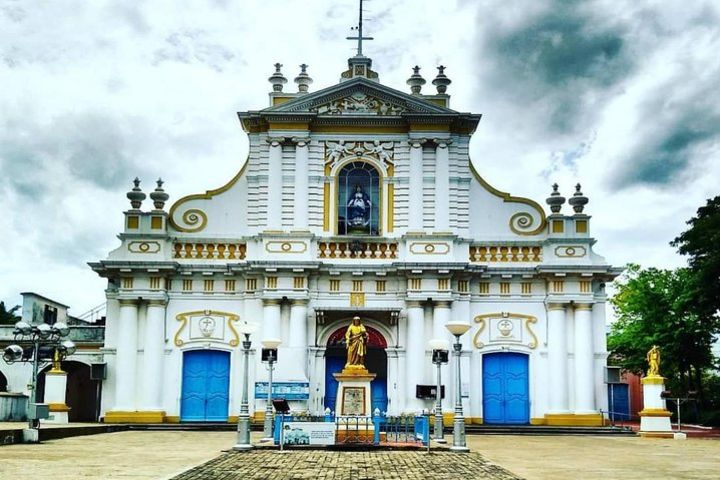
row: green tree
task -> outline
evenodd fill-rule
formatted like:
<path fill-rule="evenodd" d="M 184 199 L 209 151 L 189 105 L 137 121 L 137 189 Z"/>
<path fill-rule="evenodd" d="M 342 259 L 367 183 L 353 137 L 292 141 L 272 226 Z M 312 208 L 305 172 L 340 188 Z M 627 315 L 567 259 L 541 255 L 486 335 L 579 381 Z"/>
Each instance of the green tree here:
<path fill-rule="evenodd" d="M 672 246 L 678 248 L 678 252 L 689 257 L 689 266 L 697 277 L 698 283 L 697 302 L 708 314 L 717 316 L 720 309 L 720 195 L 708 200 L 706 205 L 698 209 L 696 216 L 690 219 L 687 223 L 690 227 L 671 242 Z"/>
<path fill-rule="evenodd" d="M 699 286 L 693 271 L 687 268 L 665 270 L 653 268 L 643 269 L 638 265 L 630 264 L 622 278 L 615 282 L 616 294 L 611 301 L 618 319 L 612 326 L 608 342 L 612 363 L 636 373 L 643 373 L 647 370 L 646 353 L 654 345 L 659 345 L 662 355 L 661 374 L 668 379 L 667 385 L 676 392 L 698 391 L 702 397 L 703 370 L 713 366 L 712 345 L 715 335 L 720 331 L 717 319 L 699 306 L 697 301 Z"/>
<path fill-rule="evenodd" d="M 15 313 L 21 306 L 17 305 L 8 310 L 5 305 L 4 301 L 0 301 L 0 324 L 14 324 L 21 319 Z"/>

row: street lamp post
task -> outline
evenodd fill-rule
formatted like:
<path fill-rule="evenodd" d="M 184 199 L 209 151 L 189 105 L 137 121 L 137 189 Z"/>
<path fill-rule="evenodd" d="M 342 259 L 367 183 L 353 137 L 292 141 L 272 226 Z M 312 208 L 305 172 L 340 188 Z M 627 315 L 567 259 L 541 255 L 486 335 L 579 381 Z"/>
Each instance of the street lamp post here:
<path fill-rule="evenodd" d="M 34 325 L 19 320 L 15 325 L 13 333 L 15 343 L 6 347 L 3 353 L 3 358 L 6 363 L 10 364 L 20 361 L 29 361 L 31 356 L 33 365 L 30 387 L 30 397 L 28 405 L 28 425 L 31 430 L 39 427 L 40 416 L 37 410 L 37 381 L 42 347 L 48 347 L 52 354 L 51 359 L 58 363 L 75 352 L 76 346 L 72 341 L 61 339 L 68 336 L 70 329 L 65 323 L 57 322 L 52 325 L 45 323 Z M 30 354 L 26 355 L 26 347 Z"/>
<path fill-rule="evenodd" d="M 436 398 L 434 422 L 434 440 L 438 443 L 446 443 L 444 438 L 443 425 L 442 400 L 441 366 L 448 363 L 449 359 L 448 356 L 449 352 L 447 346 L 447 341 L 440 339 L 434 339 L 429 342 L 432 352 L 432 362 L 437 366 L 437 373 Z"/>
<path fill-rule="evenodd" d="M 273 377 L 274 365 L 276 363 L 278 356 L 278 348 L 281 343 L 281 340 L 272 339 L 262 341 L 263 349 L 262 354 L 262 358 L 267 359 L 269 374 L 268 390 L 264 422 L 264 437 L 261 441 L 273 441 L 273 422 L 274 418 L 272 400 Z"/>
<path fill-rule="evenodd" d="M 249 356 L 251 344 L 250 335 L 256 331 L 258 327 L 255 323 L 244 322 L 237 326 L 237 331 L 245 337 L 242 343 L 244 358 L 242 396 L 240 410 L 238 417 L 237 440 L 233 450 L 238 450 L 242 451 L 252 449 L 253 447 L 250 441 L 250 421 L 248 399 L 248 390 Z"/>
<path fill-rule="evenodd" d="M 467 452 L 470 450 L 466 445 L 465 430 L 465 420 L 463 416 L 461 378 L 461 359 L 462 345 L 459 338 L 472 327 L 467 323 L 461 322 L 448 322 L 445 327 L 454 335 L 456 340 L 453 346 L 456 358 L 456 369 L 455 373 L 456 379 L 455 405 L 453 435 L 453 445 L 449 450 L 457 452 Z"/>

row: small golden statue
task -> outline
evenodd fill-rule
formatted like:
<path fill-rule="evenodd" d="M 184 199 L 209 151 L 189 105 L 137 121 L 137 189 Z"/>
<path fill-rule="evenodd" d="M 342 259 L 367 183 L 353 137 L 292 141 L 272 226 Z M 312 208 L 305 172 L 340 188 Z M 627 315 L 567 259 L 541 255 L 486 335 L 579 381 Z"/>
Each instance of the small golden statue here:
<path fill-rule="evenodd" d="M 654 345 L 648 352 L 646 358 L 648 362 L 649 366 L 646 377 L 660 377 L 659 371 L 661 356 L 660 351 L 657 345 Z"/>
<path fill-rule="evenodd" d="M 58 349 L 55 349 L 53 356 L 52 364 L 52 368 L 49 373 L 66 373 L 62 370 L 61 365 L 61 360 L 60 353 Z"/>
<path fill-rule="evenodd" d="M 352 318 L 352 322 L 348 327 L 345 334 L 345 338 L 347 347 L 347 361 L 345 368 L 364 368 L 364 361 L 367 349 L 368 334 L 364 326 L 362 325 L 360 317 L 356 316 Z"/>

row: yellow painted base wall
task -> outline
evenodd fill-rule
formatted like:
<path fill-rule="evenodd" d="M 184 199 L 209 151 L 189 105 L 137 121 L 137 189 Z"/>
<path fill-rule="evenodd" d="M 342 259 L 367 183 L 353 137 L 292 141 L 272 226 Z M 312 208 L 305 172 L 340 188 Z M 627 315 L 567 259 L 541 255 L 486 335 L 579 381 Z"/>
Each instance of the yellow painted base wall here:
<path fill-rule="evenodd" d="M 598 413 L 599 414 L 585 414 L 581 415 L 567 414 L 546 414 L 544 419 L 545 421 L 544 425 L 555 426 L 603 426 L 603 419 L 602 415 Z M 534 424 L 532 421 L 532 419 L 530 424 Z"/>
<path fill-rule="evenodd" d="M 124 423 L 163 423 L 165 419 L 165 411 L 111 411 L 106 413 L 103 422 L 115 424 Z"/>

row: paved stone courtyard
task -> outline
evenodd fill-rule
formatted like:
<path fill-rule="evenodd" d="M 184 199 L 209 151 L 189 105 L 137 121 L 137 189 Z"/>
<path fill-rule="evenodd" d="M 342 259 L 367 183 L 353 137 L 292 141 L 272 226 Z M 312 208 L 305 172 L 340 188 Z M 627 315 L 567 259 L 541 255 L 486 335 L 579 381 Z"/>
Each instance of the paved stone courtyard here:
<path fill-rule="evenodd" d="M 306 479 L 329 480 L 364 480 L 427 479 L 459 480 L 478 479 L 518 480 L 521 479 L 502 468 L 487 461 L 479 453 L 459 454 L 447 452 L 388 451 L 382 452 L 356 452 L 296 451 L 281 452 L 269 450 L 248 452 L 230 452 L 177 476 L 174 480 L 208 480 L 212 479 L 237 480 L 297 480 Z"/>
<path fill-rule="evenodd" d="M 235 432 L 153 431 L 127 431 L 46 441 L 38 445 L 24 444 L 0 446 L 0 480 L 25 478 L 62 480 L 93 479 L 152 480 L 177 478 L 184 480 L 249 478 L 295 479 L 310 478 L 319 480 L 416 478 L 471 479 L 488 478 L 538 480 L 640 480 L 657 479 L 688 480 L 717 480 L 720 454 L 720 439 L 689 439 L 685 441 L 606 436 L 467 436 L 468 444 L 474 453 L 462 454 L 411 452 L 352 452 L 297 451 L 283 454 L 266 450 L 249 453 L 224 453 L 235 444 Z M 346 463 L 347 455 L 359 455 L 360 460 L 350 469 Z M 262 432 L 253 432 L 253 442 L 259 441 Z M 282 474 L 288 462 L 291 469 Z"/>

